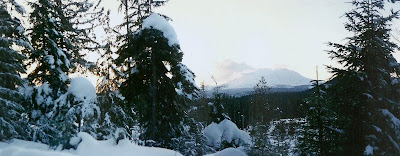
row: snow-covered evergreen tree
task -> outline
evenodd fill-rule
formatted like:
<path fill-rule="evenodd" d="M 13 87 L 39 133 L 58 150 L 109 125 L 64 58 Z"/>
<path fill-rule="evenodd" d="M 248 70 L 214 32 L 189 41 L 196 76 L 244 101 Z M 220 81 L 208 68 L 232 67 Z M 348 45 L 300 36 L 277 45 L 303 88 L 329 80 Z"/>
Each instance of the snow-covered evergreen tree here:
<path fill-rule="evenodd" d="M 171 148 L 172 143 L 171 139 L 178 138 L 186 133 L 185 127 L 183 122 L 186 115 L 187 102 L 196 96 L 197 88 L 194 83 L 194 75 L 182 62 L 183 53 L 180 49 L 178 41 L 174 30 L 168 23 L 166 19 L 158 14 L 154 13 L 143 21 L 141 29 L 132 35 L 131 46 L 125 47 L 118 51 L 119 56 L 117 59 L 117 64 L 124 67 L 125 81 L 120 85 L 120 90 L 122 94 L 130 104 L 135 106 L 141 127 L 145 130 L 141 137 L 144 140 L 151 140 L 155 141 L 157 146 L 161 146 Z"/>
<path fill-rule="evenodd" d="M 215 152 L 215 148 L 208 146 L 208 139 L 203 135 L 202 131 L 205 127 L 199 122 L 192 118 L 188 118 L 189 121 L 185 122 L 189 124 L 187 124 L 189 135 L 185 136 L 185 138 L 183 141 L 183 146 L 180 147 L 182 148 L 177 151 L 179 151 L 184 155 L 204 155 Z"/>
<path fill-rule="evenodd" d="M 251 153 L 254 154 L 260 154 L 265 153 L 269 150 L 268 147 L 269 140 L 267 139 L 267 135 L 269 128 L 269 122 L 272 118 L 272 111 L 270 111 L 270 107 L 266 97 L 267 94 L 270 90 L 264 77 L 261 77 L 261 78 L 258 83 L 254 86 L 254 100 L 250 103 L 249 110 L 249 117 L 250 123 L 252 127 L 250 131 L 250 134 L 252 137 L 253 146 L 251 148 Z"/>
<path fill-rule="evenodd" d="M 114 37 L 113 35 L 117 35 L 114 41 L 108 40 L 105 51 L 102 55 L 106 61 L 102 61 L 98 62 L 101 68 L 98 72 L 98 75 L 101 75 L 102 79 L 98 84 L 97 88 L 100 93 L 99 100 L 101 107 L 105 108 L 101 118 L 102 125 L 108 122 L 107 126 L 112 127 L 113 130 L 106 130 L 110 132 L 102 132 L 105 134 L 113 131 L 117 128 L 119 133 L 124 132 L 126 136 L 130 132 L 130 128 L 134 127 L 138 123 L 134 120 L 138 118 L 136 113 L 134 110 L 134 105 L 121 94 L 119 88 L 122 82 L 126 80 L 126 75 L 121 67 L 122 66 L 115 66 L 115 59 L 113 58 L 114 52 L 111 51 L 111 47 L 118 47 L 118 54 L 124 53 L 128 54 L 128 50 L 133 46 L 132 39 L 133 33 L 142 27 L 143 20 L 152 13 L 152 8 L 162 6 L 167 1 L 160 1 L 140 0 L 136 1 L 128 0 L 120 0 L 120 5 L 119 9 L 124 15 L 124 22 L 117 26 L 118 31 L 110 28 L 108 23 L 106 27 L 106 32 Z M 108 116 L 108 121 L 103 119 L 107 116 Z M 126 58 L 131 56 L 122 56 Z M 124 130 L 119 130 L 123 127 Z M 107 23 L 110 22 L 108 18 Z M 112 102 L 112 104 L 108 103 L 106 102 Z"/>
<path fill-rule="evenodd" d="M 0 1 L 0 141 L 2 141 L 14 138 L 23 139 L 29 139 L 29 128 L 27 124 L 27 119 L 24 107 L 23 107 L 22 103 L 24 103 L 24 96 L 16 88 L 22 85 L 24 81 L 19 74 L 25 73 L 25 69 L 23 61 L 26 57 L 23 51 L 28 51 L 32 48 L 27 38 L 24 34 L 25 30 L 18 18 L 12 16 L 12 13 L 22 14 L 26 12 L 18 3 L 13 0 L 8 1 Z"/>
<path fill-rule="evenodd" d="M 32 106 L 30 114 L 33 127 L 33 137 L 34 141 L 38 141 L 56 146 L 60 143 L 66 143 L 66 138 L 71 137 L 71 131 L 77 128 L 73 123 L 74 119 L 71 119 L 71 115 L 67 116 L 65 110 L 59 108 L 63 108 L 56 105 L 56 100 L 63 95 L 67 92 L 69 80 L 67 74 L 71 66 L 71 51 L 73 47 L 69 39 L 64 36 L 66 31 L 65 29 L 69 23 L 61 11 L 61 1 L 57 1 L 39 0 L 41 1 L 29 3 L 34 10 L 31 13 L 29 19 L 33 26 L 29 35 L 30 35 L 34 49 L 34 51 L 29 55 L 31 64 L 38 64 L 36 68 L 27 76 L 32 85 L 40 85 L 39 87 L 35 88 L 32 97 Z M 63 131 L 67 131 L 70 133 L 60 134 L 62 131 L 57 128 L 57 121 L 65 120 L 68 119 L 64 124 Z"/>
<path fill-rule="evenodd" d="M 215 86 L 213 89 L 213 96 L 211 102 L 208 103 L 209 107 L 211 107 L 209 114 L 210 122 L 212 122 L 217 123 L 217 124 L 225 119 L 229 119 L 230 121 L 230 117 L 226 114 L 224 112 L 223 99 L 223 95 L 220 91 L 224 86 L 218 85 L 218 84 L 214 77 L 211 78 L 215 81 Z"/>
<path fill-rule="evenodd" d="M 79 132 L 86 132 L 90 134 L 95 138 L 98 138 L 97 130 L 99 127 L 98 120 L 100 116 L 100 109 L 97 105 L 97 98 L 96 91 L 93 85 L 86 78 L 80 77 L 76 77 L 71 80 L 71 83 L 68 89 L 67 96 L 67 102 L 72 106 L 68 110 L 67 115 L 71 114 L 75 120 L 75 124 L 77 124 L 78 128 L 75 134 Z"/>
<path fill-rule="evenodd" d="M 79 113 L 82 108 L 80 103 L 76 101 L 77 94 L 68 93 L 68 89 L 69 79 L 68 74 L 79 64 L 84 64 L 80 50 L 85 47 L 89 46 L 91 37 L 87 33 L 89 28 L 85 30 L 77 27 L 92 22 L 92 20 L 85 20 L 84 16 L 93 5 L 87 1 L 81 1 L 45 0 L 39 0 L 35 2 L 27 2 L 33 9 L 29 17 L 29 22 L 33 25 L 29 34 L 34 50 L 29 54 L 30 66 L 36 66 L 32 72 L 28 74 L 28 79 L 32 85 L 36 86 L 33 92 L 31 101 L 30 112 L 31 123 L 33 128 L 33 137 L 34 141 L 38 141 L 55 146 L 62 144 L 66 145 L 69 139 L 80 131 L 81 124 L 81 119 Z"/>
<path fill-rule="evenodd" d="M 209 118 L 209 113 L 208 109 L 209 107 L 207 103 L 208 99 L 206 95 L 206 91 L 205 87 L 204 82 L 201 82 L 199 91 L 197 99 L 189 103 L 189 107 L 187 111 L 188 113 L 188 117 L 184 123 L 189 128 L 188 135 L 183 137 L 181 141 L 182 146 L 174 146 L 179 148 L 174 149 L 178 151 L 184 155 L 205 155 L 211 153 L 215 153 L 215 149 L 209 146 L 207 138 L 203 135 L 202 131 L 205 127 L 208 122 Z"/>
<path fill-rule="evenodd" d="M 29 55 L 30 61 L 31 59 L 30 65 L 37 64 L 37 66 L 32 73 L 30 73 L 28 77 L 32 84 L 36 84 L 39 85 L 48 81 L 52 89 L 52 97 L 56 97 L 57 92 L 65 92 L 68 81 L 68 77 L 67 74 L 79 65 L 87 65 L 80 51 L 84 49 L 88 49 L 96 43 L 90 35 L 93 26 L 87 28 L 83 26 L 86 25 L 95 23 L 94 18 L 89 18 L 85 16 L 95 16 L 100 14 L 100 12 L 88 12 L 93 8 L 97 8 L 86 0 L 74 1 L 76 2 L 57 0 L 39 0 L 36 2 L 29 2 L 29 5 L 34 9 L 30 14 L 29 18 L 30 22 L 33 26 L 30 30 L 29 36 L 32 38 L 32 44 L 35 49 L 36 50 Z"/>
<path fill-rule="evenodd" d="M 330 57 L 339 61 L 343 66 L 343 68 L 328 67 L 334 75 L 334 84 L 328 88 L 328 94 L 333 95 L 332 101 L 336 108 L 336 113 L 344 118 L 340 128 L 344 130 L 343 152 L 348 155 L 399 155 L 400 151 L 399 144 L 400 140 L 399 121 L 399 93 L 396 85 L 400 72 L 400 66 L 392 55 L 398 46 L 390 41 L 390 23 L 394 18 L 398 18 L 399 11 L 392 11 L 389 16 L 383 17 L 381 12 L 384 8 L 384 0 L 354 0 L 352 4 L 356 7 L 345 15 L 349 20 L 344 27 L 355 35 L 347 38 L 347 44 L 341 44 L 329 43 L 335 50 L 329 51 Z"/>
<path fill-rule="evenodd" d="M 272 116 L 269 104 L 268 103 L 266 96 L 270 89 L 267 85 L 267 83 L 264 77 L 261 77 L 261 78 L 258 83 L 254 86 L 254 99 L 250 106 L 249 111 L 249 120 L 251 125 L 255 126 L 261 124 L 266 125 L 270 120 Z"/>
<path fill-rule="evenodd" d="M 341 151 L 342 139 L 341 141 L 343 131 L 340 129 L 338 129 L 338 122 L 341 119 L 332 109 L 329 102 L 329 98 L 326 93 L 326 89 L 325 84 L 321 84 L 320 80 L 312 80 L 314 93 L 313 95 L 305 100 L 304 104 L 306 115 L 306 122 L 303 126 L 302 134 L 299 140 L 300 144 L 299 148 L 303 154 L 328 155 L 334 154 Z"/>
<path fill-rule="evenodd" d="M 101 109 L 100 126 L 97 132 L 101 133 L 100 139 L 109 139 L 110 137 L 118 140 L 130 135 L 130 128 L 135 125 L 135 121 L 132 115 L 134 113 L 132 108 L 123 108 L 130 105 L 127 105 L 124 97 L 119 93 L 118 88 L 120 83 L 117 78 L 118 72 L 119 72 L 114 63 L 113 64 L 114 60 L 112 56 L 114 52 L 111 51 L 112 45 L 110 40 L 101 55 L 101 59 L 97 63 L 98 72 L 97 74 L 100 78 L 98 82 L 96 87 L 98 92 L 98 102 Z"/>
<path fill-rule="evenodd" d="M 118 26 L 121 27 L 119 28 L 126 29 L 127 34 L 134 32 L 142 27 L 143 20 L 147 18 L 149 15 L 153 13 L 153 9 L 157 7 L 163 6 L 169 0 L 159 0 L 155 1 L 151 0 L 117 0 L 121 2 L 120 3 L 119 9 L 124 13 L 124 22 Z M 126 37 L 125 35 L 125 39 L 126 43 L 128 42 Z"/>
<path fill-rule="evenodd" d="M 65 36 L 66 30 L 71 24 L 62 12 L 62 7 L 63 5 L 61 1 L 40 0 L 34 3 L 29 3 L 34 10 L 31 12 L 29 19 L 33 26 L 29 35 L 32 39 L 32 44 L 35 50 L 30 54 L 31 64 L 37 63 L 38 64 L 32 73 L 30 73 L 28 77 L 32 84 L 40 85 L 48 82 L 51 89 L 50 97 L 55 99 L 67 91 L 68 78 L 67 74 L 72 65 L 71 64 L 72 55 L 71 53 L 73 46 L 69 39 Z"/>

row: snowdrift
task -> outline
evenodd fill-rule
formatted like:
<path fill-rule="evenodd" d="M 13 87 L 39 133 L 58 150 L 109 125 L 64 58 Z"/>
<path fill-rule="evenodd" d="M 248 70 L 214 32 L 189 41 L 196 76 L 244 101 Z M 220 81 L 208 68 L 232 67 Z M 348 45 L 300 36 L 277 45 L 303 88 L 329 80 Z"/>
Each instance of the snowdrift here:
<path fill-rule="evenodd" d="M 252 142 L 248 133 L 239 129 L 236 125 L 236 124 L 229 120 L 225 119 L 218 124 L 214 123 L 212 123 L 208 126 L 203 131 L 205 138 L 206 136 L 209 141 L 209 145 L 217 148 L 220 146 L 222 142 L 226 141 L 228 143 L 232 143 L 232 142 L 236 145 L 243 143 L 249 144 Z"/>
<path fill-rule="evenodd" d="M 87 133 L 81 132 L 76 138 L 72 139 L 72 142 L 80 142 L 76 150 L 56 150 L 50 149 L 47 145 L 39 143 L 15 139 L 8 143 L 0 142 L 0 156 L 10 156 L 8 155 L 17 156 L 77 156 L 108 156 L 112 155 L 125 156 L 142 156 L 146 155 L 165 156 L 181 156 L 181 154 L 175 151 L 170 150 L 161 148 L 139 146 L 130 142 L 128 139 L 120 140 L 118 144 L 115 143 L 115 140 L 97 141 Z"/>
<path fill-rule="evenodd" d="M 225 149 L 216 153 L 208 155 L 205 156 L 248 156 L 245 153 L 237 149 L 233 148 L 229 148 Z"/>
<path fill-rule="evenodd" d="M 78 77 L 71 79 L 70 85 L 68 89 L 68 93 L 74 95 L 76 101 L 96 101 L 97 97 L 95 88 L 89 80 L 83 77 Z"/>

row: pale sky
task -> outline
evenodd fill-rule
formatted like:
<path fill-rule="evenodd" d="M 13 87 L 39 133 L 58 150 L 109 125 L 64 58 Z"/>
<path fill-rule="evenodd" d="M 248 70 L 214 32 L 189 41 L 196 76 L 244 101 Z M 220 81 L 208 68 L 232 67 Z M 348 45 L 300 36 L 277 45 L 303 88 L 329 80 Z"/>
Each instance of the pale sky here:
<path fill-rule="evenodd" d="M 320 79 L 328 79 L 330 75 L 324 65 L 336 65 L 335 61 L 331 61 L 325 51 L 331 49 L 325 43 L 330 42 L 344 43 L 344 38 L 352 35 L 345 30 L 343 24 L 347 19 L 343 17 L 344 13 L 353 8 L 348 2 L 352 0 L 171 0 L 164 6 L 157 8 L 155 12 L 164 14 L 173 19 L 170 23 L 174 28 L 177 34 L 181 48 L 184 53 L 183 62 L 197 75 L 196 82 L 205 81 L 206 85 L 213 85 L 211 79 L 212 74 L 221 83 L 234 79 L 247 72 L 263 68 L 286 68 L 293 70 L 310 79 L 315 79 L 315 67 L 319 65 L 319 73 Z M 123 16 L 117 10 L 119 3 L 115 0 L 102 0 L 106 9 L 111 9 L 111 22 L 115 25 L 121 23 Z M 388 7 L 400 10 L 400 3 Z M 395 57 L 400 61 L 400 54 L 396 52 Z M 400 29 L 400 24 L 395 24 L 394 28 Z M 400 33 L 394 34 L 400 37 Z"/>
<path fill-rule="evenodd" d="M 287 68 L 295 71 L 308 78 L 315 79 L 315 67 L 319 65 L 320 78 L 326 79 L 330 77 L 324 65 L 335 65 L 334 61 L 331 61 L 325 51 L 331 49 L 325 44 L 329 41 L 343 43 L 343 39 L 351 34 L 345 30 L 343 24 L 347 19 L 341 16 L 352 7 L 348 0 L 171 0 L 164 6 L 155 11 L 162 13 L 172 18 L 172 25 L 177 33 L 184 55 L 183 63 L 197 74 L 197 83 L 204 80 L 209 84 L 211 75 L 215 76 L 218 81 L 225 82 L 235 77 L 235 74 L 248 70 L 263 68 Z M 395 57 L 400 60 L 398 52 Z M 398 2 L 395 6 L 400 9 Z M 400 25 L 393 25 L 399 29 Z"/>

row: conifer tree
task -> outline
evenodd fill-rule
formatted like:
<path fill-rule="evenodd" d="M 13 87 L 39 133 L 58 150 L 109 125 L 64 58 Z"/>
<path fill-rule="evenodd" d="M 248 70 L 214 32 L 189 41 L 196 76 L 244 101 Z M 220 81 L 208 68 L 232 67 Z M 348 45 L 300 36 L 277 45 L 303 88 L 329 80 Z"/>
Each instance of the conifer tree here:
<path fill-rule="evenodd" d="M 2 141 L 14 138 L 23 139 L 29 139 L 29 128 L 27 125 L 27 117 L 22 103 L 24 103 L 24 96 L 17 90 L 24 82 L 20 75 L 21 73 L 25 73 L 25 67 L 23 62 L 26 58 L 25 53 L 32 48 L 27 38 L 24 34 L 25 30 L 18 18 L 14 17 L 10 13 L 24 14 L 25 10 L 16 2 L 13 0 L 8 1 L 0 1 L 0 141 Z"/>
<path fill-rule="evenodd" d="M 264 77 L 261 77 L 261 78 L 254 88 L 254 96 L 255 94 L 254 100 L 251 104 L 249 109 L 250 109 L 249 115 L 250 121 L 252 125 L 256 124 L 264 124 L 269 122 L 270 118 L 267 118 L 271 116 L 270 112 L 271 113 L 270 109 L 266 96 L 267 94 L 270 90 L 270 88 L 268 88 L 267 83 Z"/>
<path fill-rule="evenodd" d="M 117 34 L 116 39 L 116 45 L 118 49 L 116 54 L 121 55 L 125 55 L 118 58 L 128 58 L 132 56 L 130 51 L 134 45 L 133 41 L 133 35 L 142 28 L 143 20 L 151 14 L 153 8 L 158 7 L 164 5 L 166 1 L 137 0 L 119 0 L 120 2 L 119 10 L 123 12 L 124 16 L 124 22 L 117 26 L 120 31 L 108 29 Z M 132 120 L 138 118 L 135 109 L 137 110 L 136 106 L 129 100 L 124 98 L 123 100 L 117 100 L 122 109 L 120 112 L 123 114 L 125 121 L 123 121 L 130 124 L 125 124 L 125 128 L 131 128 L 134 126 Z M 132 65 L 126 66 L 120 64 L 124 61 L 119 62 L 115 60 L 112 61 L 118 66 L 110 66 L 111 70 L 116 76 L 113 80 L 119 90 L 115 90 L 119 97 L 127 96 L 124 94 L 120 94 L 121 90 L 120 86 L 122 82 L 126 81 L 129 75 L 124 72 L 125 67 L 132 68 Z"/>
<path fill-rule="evenodd" d="M 399 79 L 400 69 L 399 65 L 393 56 L 394 50 L 398 46 L 390 41 L 390 23 L 393 19 L 398 18 L 399 11 L 392 11 L 389 16 L 383 17 L 381 12 L 384 8 L 384 0 L 355 0 L 351 3 L 355 6 L 355 9 L 345 14 L 349 21 L 345 24 L 345 28 L 355 35 L 347 38 L 347 44 L 342 44 L 328 43 L 335 49 L 328 52 L 332 59 L 336 59 L 339 63 L 343 65 L 343 68 L 328 67 L 334 75 L 334 84 L 328 90 L 331 97 L 337 114 L 345 119 L 342 122 L 341 127 L 344 131 L 344 140 L 343 152 L 348 155 L 400 155 L 400 149 L 398 143 L 400 142 L 399 123 L 399 93 L 395 81 Z"/>
<path fill-rule="evenodd" d="M 29 20 L 32 25 L 29 35 L 34 50 L 28 55 L 30 60 L 29 64 L 36 67 L 28 76 L 31 85 L 36 86 L 32 95 L 32 104 L 29 112 L 33 129 L 33 140 L 38 141 L 55 146 L 62 144 L 66 145 L 71 137 L 80 131 L 81 121 L 79 110 L 80 104 L 75 101 L 75 94 L 67 93 L 68 89 L 69 79 L 68 74 L 76 69 L 79 64 L 86 66 L 80 50 L 90 46 L 93 43 L 88 33 L 91 28 L 80 28 L 80 26 L 94 22 L 84 17 L 94 5 L 86 0 L 79 1 L 49 0 L 39 0 L 35 2 L 27 2 L 33 9 L 29 16 Z"/>
<path fill-rule="evenodd" d="M 215 86 L 213 90 L 213 95 L 212 102 L 209 102 L 208 104 L 211 108 L 209 115 L 210 120 L 208 121 L 212 122 L 219 123 L 225 119 L 229 119 L 230 121 L 230 117 L 226 114 L 224 112 L 223 99 L 223 95 L 224 94 L 220 93 L 221 88 L 226 87 L 224 86 L 218 85 L 218 84 L 215 78 L 213 77 L 211 78 L 215 81 Z"/>
<path fill-rule="evenodd" d="M 113 34 L 112 28 L 109 27 L 108 20 L 105 31 L 109 34 L 109 36 L 103 50 L 100 54 L 102 58 L 97 61 L 97 74 L 100 78 L 97 84 L 96 89 L 98 93 L 98 98 L 99 106 L 102 112 L 101 114 L 98 132 L 101 133 L 101 137 L 98 139 L 108 139 L 112 137 L 117 140 L 122 139 L 130 135 L 130 129 L 135 123 L 135 121 L 131 114 L 133 115 L 132 108 L 123 108 L 123 106 L 127 106 L 125 99 L 120 93 L 118 89 L 120 83 L 117 78 L 119 71 L 114 64 L 114 60 L 112 56 L 114 53 L 111 49 L 115 46 L 110 39 L 115 39 Z M 125 112 L 128 110 L 130 112 Z"/>
<path fill-rule="evenodd" d="M 325 155 L 329 155 L 334 154 L 341 151 L 342 147 L 341 141 L 343 131 L 340 129 L 338 129 L 338 122 L 340 117 L 334 112 L 330 106 L 329 99 L 326 93 L 326 88 L 324 84 L 318 79 L 312 81 L 313 87 L 314 92 L 312 96 L 306 99 L 304 105 L 306 108 L 306 124 L 303 125 L 302 137 L 299 139 L 301 151 L 305 154 Z"/>
<path fill-rule="evenodd" d="M 119 56 L 116 61 L 119 66 L 123 66 L 123 72 L 124 80 L 119 89 L 128 102 L 129 105 L 134 106 L 138 116 L 140 124 L 144 132 L 141 136 L 142 140 L 147 140 L 148 143 L 154 141 L 156 146 L 160 146 L 169 148 L 173 148 L 171 139 L 180 137 L 187 134 L 184 125 L 184 119 L 186 116 L 186 111 L 188 101 L 197 96 L 197 88 L 194 84 L 194 73 L 181 63 L 183 55 L 177 40 L 173 38 L 176 34 L 168 23 L 165 18 L 157 14 L 151 14 L 142 24 L 142 28 L 131 35 L 130 45 L 121 47 L 118 52 Z M 165 36 L 166 32 L 170 36 Z"/>
<path fill-rule="evenodd" d="M 251 151 L 254 154 L 260 154 L 265 153 L 269 150 L 268 148 L 269 144 L 268 138 L 269 122 L 271 118 L 272 114 L 271 115 L 270 107 L 266 98 L 267 94 L 270 90 L 264 77 L 261 77 L 261 78 L 258 83 L 254 86 L 254 100 L 249 107 L 249 118 L 253 118 L 249 120 L 253 122 L 254 123 L 251 123 L 253 128 L 251 129 L 250 134 L 252 136 L 252 140 L 253 144 Z"/>
<path fill-rule="evenodd" d="M 156 1 L 150 0 L 119 0 L 120 2 L 119 10 L 121 10 L 124 14 L 124 22 L 118 26 L 122 29 L 126 29 L 126 33 L 129 34 L 141 28 L 143 20 L 151 14 L 153 13 L 153 9 L 157 7 L 159 7 L 165 5 L 168 0 L 160 0 Z M 125 35 L 126 40 L 128 35 Z M 127 40 L 124 41 L 128 42 Z"/>
<path fill-rule="evenodd" d="M 199 94 L 198 98 L 194 100 L 191 104 L 191 106 L 188 111 L 188 115 L 189 117 L 193 117 L 196 121 L 202 123 L 202 124 L 206 124 L 210 123 L 209 118 L 209 112 L 210 107 L 208 106 L 208 102 L 209 100 L 206 94 L 206 87 L 203 81 L 201 84 L 200 82 Z"/>

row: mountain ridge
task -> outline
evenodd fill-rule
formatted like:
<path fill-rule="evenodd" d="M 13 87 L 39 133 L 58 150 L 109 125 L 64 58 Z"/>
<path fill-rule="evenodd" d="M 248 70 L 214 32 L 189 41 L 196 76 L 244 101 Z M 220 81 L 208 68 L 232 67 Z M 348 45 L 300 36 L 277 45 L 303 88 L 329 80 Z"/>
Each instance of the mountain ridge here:
<path fill-rule="evenodd" d="M 226 86 L 226 90 L 227 89 L 252 88 L 258 83 L 262 76 L 263 77 L 264 77 L 266 81 L 268 86 L 272 88 L 292 88 L 296 86 L 301 86 L 310 85 L 311 83 L 310 84 L 311 79 L 307 78 L 292 70 L 291 70 L 284 68 L 274 69 L 262 68 L 264 69 L 259 69 L 253 72 L 246 73 L 244 74 L 240 77 L 230 81 L 224 84 Z"/>

